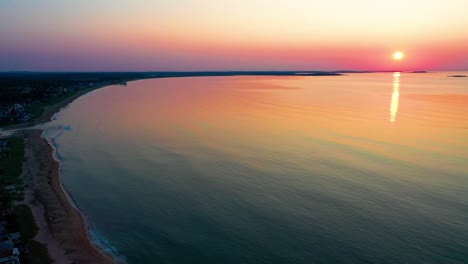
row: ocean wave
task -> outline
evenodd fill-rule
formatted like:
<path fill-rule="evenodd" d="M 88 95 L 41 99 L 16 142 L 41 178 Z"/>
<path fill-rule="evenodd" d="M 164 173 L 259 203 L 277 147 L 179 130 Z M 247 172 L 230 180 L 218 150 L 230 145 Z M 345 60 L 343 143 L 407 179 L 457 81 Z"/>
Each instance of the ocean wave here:
<path fill-rule="evenodd" d="M 88 228 L 89 235 L 91 239 L 91 242 L 104 253 L 113 256 L 114 259 L 119 263 L 127 263 L 126 259 L 124 256 L 120 255 L 117 249 L 113 246 L 111 244 L 97 229 L 89 217 L 87 217 L 89 225 Z"/>
<path fill-rule="evenodd" d="M 53 148 L 53 157 L 59 162 L 63 161 L 63 157 L 60 152 L 59 148 L 60 146 L 58 142 L 57 141 L 58 138 L 68 131 L 71 131 L 72 129 L 71 125 L 60 125 L 56 126 L 51 126 L 47 128 L 44 128 L 44 130 L 42 134 L 42 137 L 46 139 L 51 147 Z"/>

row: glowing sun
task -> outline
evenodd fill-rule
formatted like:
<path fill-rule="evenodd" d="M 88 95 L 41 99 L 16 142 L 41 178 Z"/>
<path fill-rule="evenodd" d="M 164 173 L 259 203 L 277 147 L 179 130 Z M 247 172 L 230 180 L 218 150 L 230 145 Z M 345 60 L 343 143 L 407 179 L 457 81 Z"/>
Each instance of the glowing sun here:
<path fill-rule="evenodd" d="M 393 54 L 393 59 L 397 61 L 402 60 L 404 57 L 404 53 L 399 51 L 395 52 Z"/>

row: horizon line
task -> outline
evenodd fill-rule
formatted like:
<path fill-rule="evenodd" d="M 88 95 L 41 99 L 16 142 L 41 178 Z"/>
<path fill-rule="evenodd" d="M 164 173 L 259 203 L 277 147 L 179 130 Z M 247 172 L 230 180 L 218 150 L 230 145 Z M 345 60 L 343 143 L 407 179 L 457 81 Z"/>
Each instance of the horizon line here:
<path fill-rule="evenodd" d="M 391 72 L 405 72 L 409 73 L 434 72 L 466 71 L 468 71 L 468 69 L 461 69 L 439 70 L 394 70 L 200 70 L 178 71 L 164 70 L 166 71 L 154 71 L 150 70 L 134 71 L 131 70 L 127 71 L 118 70 L 114 71 L 110 70 L 97 71 L 65 70 L 43 70 L 45 71 L 37 70 L 0 70 L 0 73 L 256 73 L 254 72 L 263 73 L 302 73 L 300 72 L 309 73 L 368 73 Z"/>

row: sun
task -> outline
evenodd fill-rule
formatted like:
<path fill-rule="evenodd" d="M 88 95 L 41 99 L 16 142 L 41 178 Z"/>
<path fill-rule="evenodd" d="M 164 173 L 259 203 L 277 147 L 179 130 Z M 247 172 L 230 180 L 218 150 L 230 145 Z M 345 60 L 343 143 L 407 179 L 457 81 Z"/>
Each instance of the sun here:
<path fill-rule="evenodd" d="M 393 59 L 397 61 L 402 60 L 404 57 L 404 53 L 400 51 L 396 51 L 398 52 L 394 52 L 393 55 Z"/>

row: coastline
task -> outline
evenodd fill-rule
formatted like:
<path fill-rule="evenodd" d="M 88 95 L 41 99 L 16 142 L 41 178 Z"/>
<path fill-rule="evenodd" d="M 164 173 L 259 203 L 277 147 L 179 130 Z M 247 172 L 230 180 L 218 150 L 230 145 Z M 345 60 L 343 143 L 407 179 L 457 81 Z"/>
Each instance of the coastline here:
<path fill-rule="evenodd" d="M 55 104 L 45 107 L 43 113 L 35 120 L 28 122 L 24 123 L 5 126 L 0 128 L 0 130 L 7 130 L 18 129 L 18 130 L 32 127 L 39 124 L 46 123 L 52 120 L 53 116 L 59 112 L 65 107 L 71 103 L 78 98 L 95 90 L 109 86 L 113 85 L 115 84 L 109 83 L 109 84 L 93 86 L 79 91 L 72 95 Z M 122 81 L 126 82 L 134 81 L 144 79 L 142 78 L 136 79 L 124 80 Z"/>
<path fill-rule="evenodd" d="M 26 188 L 25 193 L 25 202 L 31 209 L 38 228 L 38 232 L 34 239 L 46 246 L 50 257 L 57 263 L 101 263 L 105 264 L 118 263 L 117 259 L 93 243 L 87 221 L 61 183 L 59 168 L 59 163 L 54 157 L 55 149 L 47 139 L 42 137 L 43 129 L 20 130 L 39 124 L 51 121 L 54 115 L 78 98 L 92 91 L 109 86 L 109 85 L 94 87 L 80 91 L 56 104 L 47 107 L 38 119 L 28 124 L 22 124 L 8 127 L 3 129 L 19 129 L 15 134 L 25 138 L 25 157 L 23 165 L 23 171 Z"/>
<path fill-rule="evenodd" d="M 98 85 L 81 90 L 56 104 L 46 107 L 40 117 L 31 122 L 3 127 L 1 130 L 8 130 L 25 139 L 25 159 L 23 163 L 23 174 L 25 181 L 25 204 L 30 207 L 39 230 L 34 239 L 46 246 L 50 257 L 57 263 L 120 263 L 119 259 L 108 253 L 97 244 L 93 242 L 86 219 L 60 181 L 59 162 L 54 157 L 55 149 L 50 140 L 42 137 L 44 130 L 33 126 L 51 121 L 57 113 L 81 96 L 98 89 L 113 85 L 111 83 L 103 85 Z M 200 77 L 188 75 L 178 76 L 159 76 L 155 78 Z M 127 82 L 140 80 L 149 78 L 136 78 L 121 81 Z"/>
<path fill-rule="evenodd" d="M 39 128 L 34 130 L 34 126 L 52 121 L 55 115 L 78 98 L 98 89 L 113 85 L 111 82 L 86 88 L 55 104 L 46 107 L 41 115 L 35 120 L 30 122 L 6 126 L 0 129 L 0 136 L 8 137 L 16 135 L 25 139 L 25 158 L 23 164 L 23 176 L 25 183 L 25 204 L 30 207 L 38 229 L 37 234 L 33 239 L 43 244 L 47 249 L 49 256 L 56 263 L 63 263 L 67 264 L 80 263 L 121 263 L 117 257 L 107 253 L 97 243 L 93 243 L 89 227 L 84 216 L 76 206 L 74 202 L 61 183 L 59 169 L 59 163 L 54 156 L 55 150 L 50 141 L 42 137 L 44 130 Z M 126 79 L 120 82 L 127 82 L 153 78 L 199 77 L 186 74 L 172 76 L 160 76 Z M 4 130 L 10 133 L 3 134 Z"/>
<path fill-rule="evenodd" d="M 26 202 L 32 208 L 34 217 L 40 230 L 35 238 L 40 242 L 46 244 L 50 256 L 58 263 L 115 263 L 114 259 L 97 248 L 92 242 L 89 236 L 88 228 L 85 220 L 81 213 L 74 205 L 62 187 L 59 172 L 59 164 L 53 156 L 54 150 L 46 139 L 42 138 L 42 130 L 27 130 L 20 133 L 26 140 L 26 161 L 24 165 L 27 172 L 33 177 L 25 177 L 29 192 L 33 195 L 32 200 Z"/>

